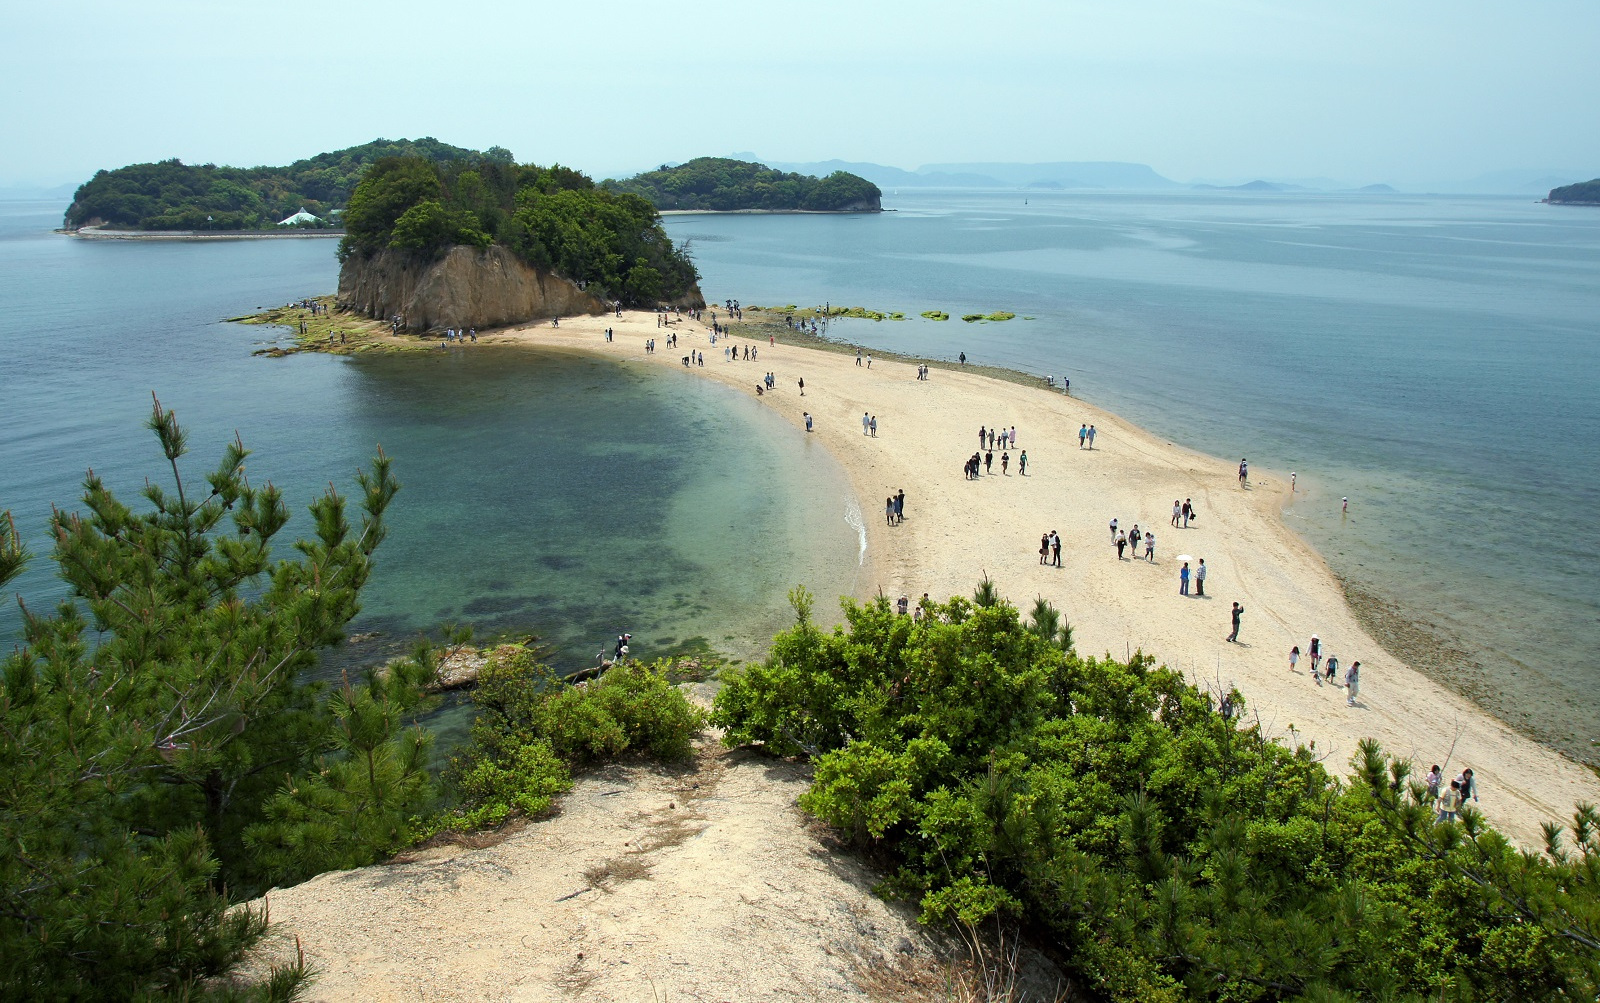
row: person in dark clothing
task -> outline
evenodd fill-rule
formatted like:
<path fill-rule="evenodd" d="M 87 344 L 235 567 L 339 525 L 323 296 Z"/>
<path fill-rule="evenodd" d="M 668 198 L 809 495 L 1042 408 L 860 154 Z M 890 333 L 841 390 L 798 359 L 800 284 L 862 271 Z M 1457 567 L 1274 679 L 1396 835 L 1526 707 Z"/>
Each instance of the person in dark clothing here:
<path fill-rule="evenodd" d="M 1241 620 L 1244 609 L 1238 602 L 1234 602 L 1232 608 L 1232 630 L 1226 640 L 1230 642 L 1236 642 L 1240 628 Z"/>

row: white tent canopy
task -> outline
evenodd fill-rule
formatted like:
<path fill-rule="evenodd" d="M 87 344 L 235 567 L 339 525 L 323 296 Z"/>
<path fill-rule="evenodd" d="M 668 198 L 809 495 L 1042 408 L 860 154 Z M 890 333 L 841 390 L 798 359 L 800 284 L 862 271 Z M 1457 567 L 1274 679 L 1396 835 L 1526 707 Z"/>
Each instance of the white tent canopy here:
<path fill-rule="evenodd" d="M 303 207 L 300 211 L 280 221 L 278 225 L 283 226 L 296 225 L 302 223 L 321 223 L 321 218 L 309 213 Z"/>

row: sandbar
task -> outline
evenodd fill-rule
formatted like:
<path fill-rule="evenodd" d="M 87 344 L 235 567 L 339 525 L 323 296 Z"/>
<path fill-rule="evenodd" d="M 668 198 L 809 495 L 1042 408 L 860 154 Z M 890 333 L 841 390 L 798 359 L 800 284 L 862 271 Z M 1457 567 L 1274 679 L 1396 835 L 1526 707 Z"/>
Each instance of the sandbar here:
<path fill-rule="evenodd" d="M 809 411 L 816 439 L 835 456 L 850 478 L 868 527 L 868 566 L 860 577 L 860 597 L 970 594 L 984 574 L 1024 613 L 1040 595 L 1065 613 L 1080 654 L 1122 657 L 1141 650 L 1218 694 L 1237 687 L 1267 735 L 1311 749 L 1342 777 L 1361 738 L 1377 738 L 1388 752 L 1413 759 L 1418 777 L 1436 762 L 1451 776 L 1471 766 L 1481 789 L 1480 811 L 1505 834 L 1527 848 L 1542 847 L 1541 822 L 1568 820 L 1576 802 L 1600 803 L 1600 778 L 1588 768 L 1532 740 L 1386 651 L 1362 629 L 1336 577 L 1318 553 L 1282 521 L 1288 478 L 1253 467 L 1246 486 L 1237 479 L 1237 461 L 1214 458 L 1173 444 L 1076 397 L 957 370 L 939 369 L 920 382 L 913 363 L 875 359 L 869 368 L 848 354 L 728 336 L 711 345 L 708 326 L 686 318 L 663 330 L 652 312 L 626 312 L 618 316 L 578 317 L 479 335 L 479 342 L 576 349 L 679 369 L 692 347 L 706 362 L 684 370 L 686 377 L 712 379 L 752 395 L 765 372 L 774 371 L 778 388 L 756 398 L 800 429 Z M 1305 650 L 1313 632 L 1342 664 L 1363 663 L 1359 699 L 1348 707 L 1344 688 L 1311 681 L 1307 659 L 1292 673 L 1287 658 L 1293 644 Z M 969 481 L 961 469 L 976 447 L 979 426 L 1018 429 L 1009 473 L 1001 475 L 998 449 L 992 473 Z M 1125 530 L 1136 524 L 1157 534 L 1156 560 L 1118 560 L 1107 526 L 1114 516 Z M 1179 554 L 1206 559 L 1206 598 L 1179 595 Z M 1039 536 L 1054 529 L 1063 540 L 1061 569 L 1038 563 Z M 1173 499 L 1191 499 L 1200 516 L 1187 529 L 1170 525 Z M 887 526 L 883 499 L 904 489 L 905 521 Z M 722 350 L 730 344 L 755 347 L 756 361 L 726 361 Z M 1239 641 L 1227 642 L 1234 601 L 1246 608 Z M 1086 423 L 1097 427 L 1094 449 L 1079 448 L 1078 429 Z M 877 437 L 862 433 L 862 412 L 877 418 Z M 1029 455 L 1027 475 L 1018 472 L 1017 451 Z M 680 335 L 677 350 L 663 347 L 670 333 Z"/>

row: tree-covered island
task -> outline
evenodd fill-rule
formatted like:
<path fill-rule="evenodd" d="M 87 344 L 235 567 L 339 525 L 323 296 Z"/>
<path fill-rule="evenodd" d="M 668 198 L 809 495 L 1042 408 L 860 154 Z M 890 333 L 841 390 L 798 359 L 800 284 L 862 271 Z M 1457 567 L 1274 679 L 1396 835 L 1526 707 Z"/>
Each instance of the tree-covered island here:
<path fill-rule="evenodd" d="M 224 231 L 270 228 L 304 210 L 322 223 L 303 222 L 295 225 L 332 227 L 370 165 L 385 157 L 412 156 L 433 162 L 456 161 L 510 163 L 513 154 L 499 146 L 480 153 L 426 137 L 416 140 L 376 140 L 362 145 L 325 153 L 281 167 L 262 166 L 243 168 L 213 165 L 187 165 L 176 159 L 99 171 L 77 191 L 64 219 L 68 230 L 99 223 L 115 228 L 155 231 L 198 230 Z"/>
<path fill-rule="evenodd" d="M 1556 188 L 1550 191 L 1546 201 L 1555 204 L 1600 205 L 1600 179 L 1594 179 L 1589 181 L 1577 183 Z"/>
<path fill-rule="evenodd" d="M 875 184 L 849 172 L 837 171 L 824 178 L 782 172 L 757 163 L 721 158 L 702 157 L 672 168 L 667 166 L 626 179 L 604 181 L 606 189 L 639 195 L 661 210 L 867 212 L 881 211 L 881 191 Z"/>

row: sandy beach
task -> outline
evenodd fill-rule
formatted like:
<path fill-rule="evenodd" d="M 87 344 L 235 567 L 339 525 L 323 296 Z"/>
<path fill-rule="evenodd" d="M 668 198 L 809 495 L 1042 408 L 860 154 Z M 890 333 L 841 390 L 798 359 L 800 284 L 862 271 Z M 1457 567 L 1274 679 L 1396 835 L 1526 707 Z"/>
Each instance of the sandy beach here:
<path fill-rule="evenodd" d="M 875 359 L 870 369 L 847 354 L 727 336 L 712 346 L 706 326 L 686 319 L 673 324 L 681 345 L 669 350 L 653 313 L 630 312 L 621 317 L 572 318 L 479 336 L 480 342 L 572 349 L 682 369 L 686 378 L 714 379 L 752 396 L 764 372 L 774 371 L 778 389 L 758 398 L 800 429 L 810 412 L 816 438 L 841 462 L 853 485 L 869 528 L 868 568 L 861 578 L 863 595 L 968 595 L 985 572 L 1024 611 L 1040 595 L 1065 612 L 1082 655 L 1148 653 L 1214 691 L 1237 687 L 1268 735 L 1313 747 L 1335 773 L 1345 774 L 1359 739 L 1376 737 L 1389 752 L 1413 758 L 1419 775 L 1436 762 L 1451 776 L 1471 766 L 1481 789 L 1480 809 L 1498 828 L 1527 847 L 1542 846 L 1541 822 L 1568 819 L 1575 801 L 1600 802 L 1600 776 L 1520 734 L 1477 706 L 1388 654 L 1361 628 L 1332 572 L 1316 552 L 1284 524 L 1279 512 L 1289 496 L 1288 477 L 1252 468 L 1247 486 L 1237 480 L 1237 458 L 1219 460 L 1177 446 L 1073 397 L 944 368 L 919 382 L 914 364 Z M 1312 682 L 1307 659 L 1291 673 L 1287 654 L 1315 633 L 1342 666 L 1362 662 L 1359 699 L 1349 707 L 1342 686 Z M 979 426 L 1014 427 L 1019 434 L 1009 473 L 1001 475 L 998 448 L 992 473 L 968 481 L 961 466 L 976 448 Z M 1111 519 L 1157 533 L 1156 560 L 1118 560 L 1107 526 Z M 1179 595 L 1179 554 L 1206 559 L 1206 598 Z M 1061 569 L 1038 564 L 1039 536 L 1054 529 L 1063 540 Z M 1191 499 L 1200 516 L 1185 529 L 1170 525 L 1173 499 Z M 883 499 L 905 490 L 905 523 L 886 526 Z M 749 344 L 759 351 L 756 361 L 724 361 L 723 347 Z M 1246 607 L 1238 643 L 1226 642 L 1234 601 Z M 1079 449 L 1077 432 L 1083 423 L 1096 426 L 1095 449 Z M 705 365 L 683 369 L 680 359 L 692 349 L 705 354 Z M 862 412 L 877 417 L 877 437 L 862 434 Z M 1016 453 L 1027 451 L 1027 476 L 1019 474 Z M 661 346 L 652 356 L 643 349 L 650 337 Z"/>

